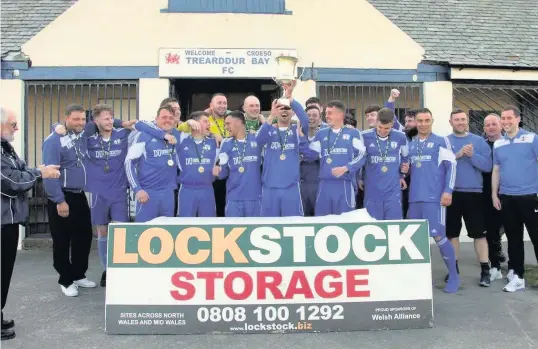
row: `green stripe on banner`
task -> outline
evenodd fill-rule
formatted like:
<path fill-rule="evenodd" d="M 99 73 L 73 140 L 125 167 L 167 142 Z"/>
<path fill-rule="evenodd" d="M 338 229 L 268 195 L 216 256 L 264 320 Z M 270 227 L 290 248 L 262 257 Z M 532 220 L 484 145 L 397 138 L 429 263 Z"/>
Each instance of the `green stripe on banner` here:
<path fill-rule="evenodd" d="M 246 224 L 200 225 L 161 225 L 115 224 L 109 226 L 108 267 L 135 268 L 195 268 L 236 267 L 266 267 L 348 265 L 368 265 L 430 263 L 428 226 L 426 221 L 387 221 L 383 222 L 353 223 L 279 224 L 257 225 Z"/>

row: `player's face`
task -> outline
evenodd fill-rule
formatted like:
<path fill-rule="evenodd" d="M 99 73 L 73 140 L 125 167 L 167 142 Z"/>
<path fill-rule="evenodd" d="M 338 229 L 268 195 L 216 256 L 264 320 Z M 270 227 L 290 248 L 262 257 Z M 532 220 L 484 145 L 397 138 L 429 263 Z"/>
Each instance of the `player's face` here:
<path fill-rule="evenodd" d="M 239 134 L 240 128 L 244 128 L 245 127 L 241 121 L 240 119 L 232 117 L 233 116 L 227 116 L 225 120 L 225 125 L 226 129 L 230 134 L 231 136 L 235 137 Z"/>
<path fill-rule="evenodd" d="M 328 125 L 332 127 L 334 125 L 339 123 L 343 123 L 344 117 L 344 112 L 341 110 L 335 107 L 327 107 L 326 112 L 326 120 Z"/>
<path fill-rule="evenodd" d="M 405 119 L 405 124 L 404 126 L 406 131 L 407 131 L 416 127 L 416 121 L 414 117 L 406 116 Z"/>
<path fill-rule="evenodd" d="M 510 111 L 503 111 L 501 115 L 501 123 L 502 127 L 505 132 L 510 133 L 515 132 L 515 131 L 519 125 L 520 121 L 520 117 L 517 117 L 512 110 L 508 110 Z"/>
<path fill-rule="evenodd" d="M 317 128 L 321 123 L 321 116 L 319 110 L 313 109 L 309 109 L 311 110 L 308 110 L 307 114 L 309 118 L 309 124 L 310 128 Z"/>
<path fill-rule="evenodd" d="M 381 137 L 384 138 L 388 136 L 391 131 L 393 126 L 393 122 L 387 124 L 383 124 L 379 122 L 377 122 L 376 129 L 377 134 Z"/>
<path fill-rule="evenodd" d="M 499 119 L 495 116 L 489 116 L 485 118 L 484 123 L 484 131 L 488 137 L 493 138 L 499 137 L 501 134 L 501 124 Z"/>
<path fill-rule="evenodd" d="M 167 105 L 169 106 L 173 109 L 174 113 L 174 118 L 175 116 L 176 123 L 178 123 L 180 122 L 181 114 L 181 110 L 179 105 L 180 104 L 176 102 L 172 102 Z"/>
<path fill-rule="evenodd" d="M 366 114 L 366 120 L 370 128 L 375 127 L 376 127 L 377 123 L 378 116 L 378 112 L 377 111 L 373 111 L 371 112 Z"/>
<path fill-rule="evenodd" d="M 104 131 L 108 132 L 112 131 L 113 127 L 113 118 L 112 114 L 107 111 L 104 111 L 100 113 L 99 117 L 95 118 L 95 121 L 99 128 Z"/>
<path fill-rule="evenodd" d="M 432 130 L 433 118 L 431 114 L 429 113 L 418 113 L 416 116 L 417 129 L 419 134 L 424 135 L 428 135 Z"/>
<path fill-rule="evenodd" d="M 68 116 L 66 116 L 66 124 L 67 128 L 77 133 L 81 133 L 84 129 L 86 122 L 86 116 L 85 112 L 81 111 L 74 111 Z"/>
<path fill-rule="evenodd" d="M 286 109 L 278 116 L 278 120 L 285 123 L 290 122 L 293 115 L 293 112 L 290 107 L 290 109 Z"/>
<path fill-rule="evenodd" d="M 216 115 L 214 116 L 222 117 L 224 116 L 227 110 L 227 98 L 224 96 L 217 96 L 212 99 L 210 107 Z"/>
<path fill-rule="evenodd" d="M 174 126 L 175 122 L 175 118 L 173 114 L 166 110 L 161 110 L 157 118 L 156 119 L 156 123 L 158 127 L 167 132 L 172 130 Z"/>
<path fill-rule="evenodd" d="M 201 126 L 201 132 L 203 136 L 208 136 L 210 133 L 209 128 L 210 130 L 210 125 L 208 116 L 204 116 L 200 117 L 200 119 L 198 120 Z"/>
<path fill-rule="evenodd" d="M 260 103 L 258 99 L 254 97 L 250 97 L 245 100 L 244 106 L 244 110 L 247 115 L 253 117 L 258 116 L 260 113 Z"/>
<path fill-rule="evenodd" d="M 455 134 L 464 134 L 468 129 L 469 124 L 467 116 L 465 113 L 459 113 L 451 116 L 450 121 L 450 123 L 452 127 Z"/>

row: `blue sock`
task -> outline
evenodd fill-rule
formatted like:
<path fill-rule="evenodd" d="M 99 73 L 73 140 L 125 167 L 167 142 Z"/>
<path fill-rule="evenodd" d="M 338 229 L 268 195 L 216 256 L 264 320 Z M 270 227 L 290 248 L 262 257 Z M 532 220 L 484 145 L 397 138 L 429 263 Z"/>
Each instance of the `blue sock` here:
<path fill-rule="evenodd" d="M 106 236 L 104 237 L 98 237 L 98 250 L 102 265 L 105 270 L 106 270 L 107 266 L 107 238 Z"/>
<path fill-rule="evenodd" d="M 449 274 L 449 278 L 445 286 L 445 292 L 450 293 L 455 293 L 459 288 L 459 276 L 457 270 L 455 251 L 452 245 L 446 237 L 445 237 L 440 240 L 436 242 L 440 250 L 440 253 L 447 267 Z"/>

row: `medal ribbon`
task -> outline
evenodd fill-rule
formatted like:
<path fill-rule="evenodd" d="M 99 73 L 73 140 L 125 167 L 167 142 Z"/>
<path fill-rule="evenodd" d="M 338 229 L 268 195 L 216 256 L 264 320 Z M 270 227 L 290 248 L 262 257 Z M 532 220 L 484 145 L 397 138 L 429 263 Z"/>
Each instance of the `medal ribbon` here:
<path fill-rule="evenodd" d="M 108 144 L 108 147 L 106 151 L 103 142 L 103 137 L 101 136 L 99 136 L 100 144 L 102 152 L 103 151 L 105 158 L 105 172 L 109 167 L 108 163 L 109 161 L 110 150 L 111 146 L 112 140 L 110 137 Z"/>
<path fill-rule="evenodd" d="M 173 156 L 175 153 L 175 148 L 176 147 L 172 146 L 172 150 L 168 152 L 170 159 L 171 160 L 173 161 Z M 165 142 L 165 146 L 168 151 L 169 149 L 169 144 L 166 140 Z"/>
<path fill-rule="evenodd" d="M 243 163 L 243 160 L 245 156 L 247 147 L 247 141 L 245 137 L 245 142 L 244 147 L 242 151 L 242 155 L 240 152 L 240 149 L 236 138 L 234 136 L 234 144 L 237 150 L 237 152 L 239 156 L 239 163 L 240 167 Z"/>
<path fill-rule="evenodd" d="M 80 141 L 79 136 L 71 132 L 69 136 L 73 143 L 73 148 L 74 148 L 77 160 L 77 165 L 81 163 L 81 156 L 82 152 L 80 148 Z"/>
<path fill-rule="evenodd" d="M 379 141 L 379 137 L 376 131 L 376 141 L 379 152 L 380 153 L 383 165 L 385 165 L 386 159 L 388 154 L 390 139 L 390 132 L 389 135 L 387 137 L 387 141 L 384 154 L 382 151 L 381 146 L 381 145 Z"/>
<path fill-rule="evenodd" d="M 191 137 L 193 143 L 199 160 L 199 165 L 202 166 L 202 160 L 204 156 L 205 152 L 205 147 L 206 139 L 204 138 L 201 145 L 202 145 L 202 152 L 199 151 L 198 146 L 194 139 L 194 138 Z"/>
<path fill-rule="evenodd" d="M 330 158 L 331 156 L 332 151 L 335 147 L 338 140 L 343 130 L 343 127 L 342 127 L 339 132 L 338 132 L 334 141 L 333 142 L 332 146 L 329 147 L 331 135 L 333 133 L 332 130 L 333 129 L 329 130 L 329 133 L 327 138 L 328 156 L 326 157 Z"/>
<path fill-rule="evenodd" d="M 281 132 L 282 131 L 278 130 L 279 139 L 281 147 L 281 151 L 283 155 L 285 151 L 285 147 L 287 143 L 289 132 L 291 128 L 291 124 L 286 130 L 285 133 L 285 137 L 283 142 L 282 139 Z"/>
<path fill-rule="evenodd" d="M 219 133 L 222 138 L 225 138 L 226 136 L 226 130 L 221 128 L 219 124 L 212 114 L 211 118 L 216 126 Z"/>
<path fill-rule="evenodd" d="M 417 144 L 417 148 L 418 160 L 420 163 L 422 160 L 422 156 L 425 144 L 426 144 L 429 137 L 429 136 L 426 138 L 422 144 L 422 146 L 421 148 L 419 147 L 420 145 L 419 137 L 417 136 L 416 140 Z"/>

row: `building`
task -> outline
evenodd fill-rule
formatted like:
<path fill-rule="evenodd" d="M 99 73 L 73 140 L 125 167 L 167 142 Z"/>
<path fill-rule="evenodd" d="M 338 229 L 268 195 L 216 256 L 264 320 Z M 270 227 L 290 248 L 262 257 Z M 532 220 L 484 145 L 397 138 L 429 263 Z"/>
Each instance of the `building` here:
<path fill-rule="evenodd" d="M 451 0 L 434 3 L 427 0 L 246 0 L 239 1 L 135 0 L 2 0 L 2 71 L 1 90 L 3 103 L 23 115 L 22 129 L 16 141 L 16 148 L 32 166 L 41 163 L 41 143 L 50 131 L 51 125 L 61 119 L 64 107 L 71 102 L 81 103 L 89 110 L 94 103 L 105 102 L 113 104 L 117 115 L 125 119 L 152 119 L 159 101 L 172 94 L 181 100 L 183 115 L 192 110 L 206 108 L 211 93 L 222 92 L 229 96 L 229 107 L 236 108 L 247 94 L 254 93 L 260 97 L 263 109 L 268 110 L 271 99 L 280 93 L 272 78 L 274 71 L 274 56 L 283 50 L 296 52 L 300 59 L 298 73 L 301 77 L 297 90 L 297 99 L 303 102 L 315 94 L 325 101 L 341 98 L 358 120 L 359 126 L 365 126 L 363 110 L 370 104 L 382 104 L 393 87 L 402 91 L 396 110 L 402 116 L 406 109 L 427 106 L 435 116 L 434 132 L 449 134 L 448 115 L 455 105 L 470 112 L 474 131 L 480 131 L 481 118 L 489 111 L 498 110 L 506 103 L 520 105 L 525 117 L 525 126 L 536 131 L 538 122 L 538 9 L 524 0 L 505 2 Z M 32 221 L 26 233 L 44 232 L 47 226 L 43 194 L 38 189 L 32 200 Z"/>

